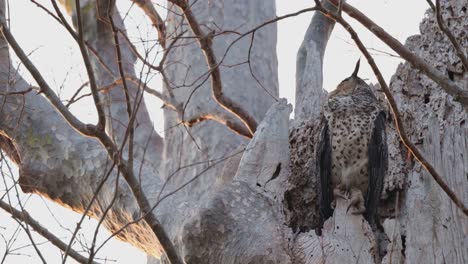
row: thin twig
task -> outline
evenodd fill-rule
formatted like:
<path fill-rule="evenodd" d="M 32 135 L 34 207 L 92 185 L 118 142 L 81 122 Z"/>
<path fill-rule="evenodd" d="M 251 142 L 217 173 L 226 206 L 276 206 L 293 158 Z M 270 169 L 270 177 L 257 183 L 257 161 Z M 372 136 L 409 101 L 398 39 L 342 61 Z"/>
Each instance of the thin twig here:
<path fill-rule="evenodd" d="M 59 238 L 53 234 L 44 227 L 37 221 L 32 217 L 30 215 L 27 211 L 23 210 L 21 211 L 17 210 L 11 206 L 7 202 L 0 201 L 0 207 L 6 211 L 6 212 L 10 213 L 12 217 L 20 221 L 24 222 L 30 226 L 39 234 L 49 241 L 58 248 L 63 251 L 65 251 L 68 245 Z M 88 263 L 88 258 L 81 255 L 73 249 L 69 249 L 69 255 L 78 262 L 84 264 Z M 95 261 L 91 263 L 96 263 Z"/>
<path fill-rule="evenodd" d="M 58 15 L 58 16 L 54 14 L 45 7 L 34 0 L 29 0 L 38 6 L 39 8 L 43 10 L 61 25 L 65 27 L 75 41 L 78 41 L 78 37 L 71 27 L 68 23 L 63 16 L 63 15 L 56 3 L 55 0 L 51 0 L 52 3 L 55 10 Z M 103 67 L 110 75 L 113 75 L 112 71 L 110 70 L 101 57 L 97 52 L 89 43 L 85 41 L 85 44 L 89 51 L 96 57 L 98 61 Z"/>
<path fill-rule="evenodd" d="M 277 97 L 270 93 L 268 90 L 261 82 L 257 77 L 254 72 L 252 65 L 251 58 L 251 53 L 252 53 L 255 36 L 255 32 L 253 32 L 251 38 L 249 47 L 248 52 L 248 56 L 247 63 L 249 67 L 249 70 L 251 75 L 257 83 L 271 98 L 277 102 L 279 101 Z"/>
<path fill-rule="evenodd" d="M 344 27 L 349 33 L 361 52 L 362 52 L 372 69 L 379 82 L 382 89 L 387 98 L 389 104 L 393 115 L 397 131 L 403 143 L 411 153 L 427 171 L 449 197 L 454 202 L 456 206 L 460 208 L 464 214 L 468 216 L 468 210 L 463 203 L 445 182 L 439 174 L 426 158 L 422 154 L 419 150 L 408 138 L 395 100 L 380 71 L 375 62 L 354 30 L 340 15 L 330 11 L 322 6 L 319 0 L 314 0 L 318 9 L 325 15 L 333 19 Z"/>
<path fill-rule="evenodd" d="M 91 262 L 97 253 L 94 249 L 95 249 L 96 241 L 100 228 L 107 215 L 111 209 L 115 202 L 119 194 L 119 190 L 118 186 L 119 186 L 120 173 L 118 170 L 115 182 L 114 193 L 113 197 L 108 205 L 100 217 L 98 224 L 96 227 L 92 242 L 92 245 L 89 251 L 89 255 L 88 264 L 91 263 Z M 86 214 L 87 213 L 83 212 L 82 216 L 82 220 Z M 110 172 L 113 168 L 115 164 L 114 163 L 109 171 Z M 93 199 L 95 197 L 96 197 L 98 192 L 95 192 Z M 102 186 L 106 180 L 105 178 L 102 182 Z M 88 206 L 92 206 L 91 202 Z"/>
<path fill-rule="evenodd" d="M 19 220 L 15 219 L 19 225 L 25 232 L 31 242 L 31 244 L 36 252 L 41 261 L 45 264 L 47 263 L 42 253 L 39 249 L 37 244 L 32 236 L 28 223 L 27 222 L 24 226 Z M 19 196 L 19 192 L 16 184 L 13 184 L 13 188 L 16 192 L 16 199 L 18 200 L 18 204 L 22 211 L 23 210 L 24 210 L 21 200 Z M 5 176 L 2 168 L 1 167 L 0 171 L 5 188 L 7 187 L 7 182 L 6 184 Z M 6 194 L 8 201 L 7 206 L 12 204 L 10 194 L 8 191 Z M 7 168 L 11 176 L 13 174 L 12 170 L 8 162 L 5 162 Z M 1 159 L 4 160 L 4 157 L 2 152 L 0 152 Z"/>
<path fill-rule="evenodd" d="M 131 0 L 140 7 L 149 18 L 158 32 L 158 40 L 161 46 L 164 50 L 166 47 L 166 28 L 164 20 L 161 17 L 154 7 L 153 3 L 149 0 Z"/>
<path fill-rule="evenodd" d="M 345 2 L 343 2 L 343 11 L 347 13 L 351 17 L 355 19 L 385 43 L 415 68 L 419 70 L 439 85 L 445 92 L 449 94 L 464 107 L 466 111 L 468 108 L 468 90 L 463 89 L 438 70 L 432 67 L 422 59 L 408 49 L 397 40 L 356 8 Z M 338 0 L 328 0 L 336 5 Z"/>
<path fill-rule="evenodd" d="M 158 66 L 156 66 L 147 61 L 138 51 L 134 44 L 132 43 L 126 33 L 119 29 L 118 30 L 120 34 L 121 34 L 128 44 L 133 53 L 146 65 L 150 68 L 157 71 L 161 71 L 161 68 Z"/>
<path fill-rule="evenodd" d="M 88 85 L 89 85 L 89 82 L 85 82 L 79 87 L 73 95 L 68 101 L 68 103 L 64 106 L 68 107 L 75 102 L 82 98 L 82 96 L 80 97 L 78 97 L 79 93 Z"/>
<path fill-rule="evenodd" d="M 240 105 L 235 102 L 228 97 L 224 95 L 221 74 L 213 48 L 213 38 L 204 34 L 200 27 L 200 25 L 194 15 L 186 0 L 168 0 L 172 3 L 176 5 L 183 10 L 185 18 L 186 18 L 191 29 L 198 41 L 201 48 L 205 55 L 211 78 L 212 95 L 215 101 L 223 108 L 238 118 L 243 123 L 247 130 L 244 134 L 248 134 L 252 137 L 254 134 L 258 125 L 254 118 Z"/>
<path fill-rule="evenodd" d="M 72 249 L 71 248 L 72 245 L 80 229 L 83 222 L 90 211 L 94 203 L 98 198 L 98 196 L 101 190 L 104 186 L 104 185 L 109 178 L 111 174 L 111 173 L 115 166 L 115 162 L 114 161 L 109 169 L 105 174 L 105 175 L 97 187 L 96 190 L 93 191 L 93 195 L 85 209 L 82 213 L 80 220 L 77 222 L 76 227 L 72 233 L 70 240 L 66 245 L 67 245 L 65 250 L 64 251 L 63 259 L 63 263 L 65 263 L 67 257 Z M 107 168 L 107 163 L 106 166 Z"/>
<path fill-rule="evenodd" d="M 460 59 L 464 68 L 468 73 L 468 60 L 463 50 L 458 42 L 456 38 L 444 23 L 441 12 L 440 1 L 441 0 L 436 0 L 436 17 L 439 27 L 449 39 L 455 50 L 457 55 Z"/>
<path fill-rule="evenodd" d="M 0 29 L 7 41 L 41 88 L 41 91 L 51 103 L 73 128 L 85 135 L 99 139 L 101 143 L 105 148 L 109 155 L 118 166 L 129 186 L 142 212 L 145 216 L 144 219 L 158 239 L 172 264 L 182 264 L 183 262 L 178 255 L 174 245 L 159 221 L 152 212 L 150 204 L 147 198 L 139 186 L 139 182 L 135 176 L 133 170 L 121 156 L 118 149 L 111 138 L 102 130 L 93 125 L 83 123 L 79 120 L 65 107 L 61 101 L 45 81 L 40 73 L 32 63 L 16 41 L 4 23 L 1 23 Z"/>
<path fill-rule="evenodd" d="M 178 111 L 180 110 L 180 106 L 181 105 L 176 102 L 170 97 L 166 96 L 162 93 L 152 88 L 151 88 L 146 84 L 137 78 L 135 77 L 129 76 L 125 76 L 125 80 L 130 81 L 136 84 L 140 84 L 144 86 L 143 87 L 144 91 L 145 91 L 161 100 L 163 103 L 171 109 Z M 98 90 L 105 93 L 108 92 L 114 88 L 114 87 L 123 83 L 123 79 L 119 78 L 112 83 L 103 87 L 102 87 Z"/>
<path fill-rule="evenodd" d="M 122 80 L 122 84 L 125 96 L 126 108 L 129 120 L 128 126 L 129 132 L 129 137 L 128 162 L 129 166 L 133 168 L 133 150 L 134 128 L 132 116 L 132 112 L 131 101 L 128 87 L 125 79 L 125 75 L 122 64 L 122 56 L 120 48 L 119 41 L 118 31 L 116 27 L 112 18 L 111 12 L 108 17 L 113 34 L 115 44 L 115 48 L 119 73 Z"/>
<path fill-rule="evenodd" d="M 97 111 L 98 116 L 98 120 L 97 129 L 100 130 L 105 130 L 105 122 L 106 122 L 104 109 L 100 99 L 97 87 L 94 73 L 84 39 L 84 31 L 82 23 L 81 11 L 80 0 L 75 0 L 75 6 L 77 18 L 78 30 L 78 42 L 84 62 L 85 66 L 88 76 L 92 95 Z"/>
<path fill-rule="evenodd" d="M 24 90 L 20 91 L 16 91 L 6 92 L 0 91 L 0 96 L 4 96 L 19 95 L 23 95 L 30 92 L 34 90 L 33 87 L 29 87 L 31 88 L 28 88 Z"/>

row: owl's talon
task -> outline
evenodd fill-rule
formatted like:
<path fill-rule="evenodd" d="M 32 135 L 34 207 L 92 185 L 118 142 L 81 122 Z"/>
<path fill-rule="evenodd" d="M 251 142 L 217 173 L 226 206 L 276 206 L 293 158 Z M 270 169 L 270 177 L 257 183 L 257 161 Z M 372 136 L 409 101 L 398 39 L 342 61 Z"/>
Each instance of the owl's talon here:
<path fill-rule="evenodd" d="M 362 214 L 365 213 L 365 207 L 357 207 L 356 209 L 351 212 L 351 214 L 356 215 Z"/>
<path fill-rule="evenodd" d="M 346 199 L 349 199 L 351 195 L 351 193 L 347 190 L 345 191 L 344 192 L 344 196 L 346 196 Z"/>
<path fill-rule="evenodd" d="M 334 189 L 333 192 L 335 198 L 338 197 L 342 198 L 346 200 L 350 199 L 349 198 L 349 195 L 346 193 L 347 192 L 342 190 L 338 187 Z"/>
<path fill-rule="evenodd" d="M 361 191 L 356 189 L 352 189 L 351 191 L 351 195 L 348 207 L 347 208 L 346 213 L 348 213 L 348 212 L 351 207 L 355 207 L 355 209 L 351 211 L 351 214 L 355 215 L 362 214 L 365 212 L 364 199 Z"/>

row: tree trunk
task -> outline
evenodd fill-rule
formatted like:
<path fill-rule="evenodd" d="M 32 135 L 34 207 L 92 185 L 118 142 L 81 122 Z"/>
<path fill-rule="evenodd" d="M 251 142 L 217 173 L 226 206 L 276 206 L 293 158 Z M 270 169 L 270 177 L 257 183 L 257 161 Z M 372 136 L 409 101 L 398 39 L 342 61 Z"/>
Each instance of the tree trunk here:
<path fill-rule="evenodd" d="M 384 219 L 385 234 L 372 234 L 367 224 L 362 222 L 362 217 L 350 216 L 343 216 L 343 205 L 338 204 L 334 216 L 325 223 L 323 238 L 318 238 L 309 230 L 318 224 L 317 197 L 316 193 L 317 183 L 314 169 L 315 159 L 314 143 L 317 139 L 317 120 L 296 121 L 296 125 L 291 134 L 292 174 L 289 179 L 293 186 L 287 192 L 289 212 L 288 219 L 292 228 L 300 231 L 295 249 L 300 253 L 301 263 L 371 263 L 382 258 L 382 263 L 463 263 L 467 261 L 466 239 L 468 220 L 460 209 L 454 205 L 448 197 L 425 170 L 411 156 L 407 156 L 407 151 L 401 143 L 389 117 L 388 123 L 389 171 L 386 177 L 383 198 L 384 202 L 379 213 Z M 463 107 L 447 94 L 435 83 L 406 63 L 400 65 L 391 82 L 391 89 L 396 99 L 412 141 L 420 148 L 451 188 L 466 205 L 468 199 L 467 160 L 467 114 Z M 426 17 L 421 24 L 421 34 L 408 39 L 406 46 L 425 60 L 430 62 L 441 72 L 462 72 L 453 78 L 460 87 L 468 87 L 467 74 L 449 41 L 439 29 L 433 12 L 429 10 Z M 445 21 L 449 20 L 450 30 L 456 35 L 461 46 L 467 48 L 468 38 L 462 33 L 466 27 L 466 3 L 462 1 L 450 1 L 442 4 L 442 11 Z M 314 45 L 310 38 L 306 38 L 298 57 L 298 64 L 311 65 L 304 61 L 304 50 Z M 383 98 L 376 86 L 376 94 Z M 311 178 L 304 179 L 304 175 L 311 175 Z"/>
<path fill-rule="evenodd" d="M 143 191 L 152 204 L 158 204 L 154 212 L 186 263 L 403 263 L 468 263 L 467 240 L 468 220 L 419 164 L 408 156 L 388 115 L 389 172 L 386 177 L 381 214 L 385 233 L 374 233 L 361 215 L 346 215 L 346 206 L 339 201 L 334 216 L 325 223 L 322 236 L 317 236 L 313 230 L 318 224 L 315 148 L 318 137 L 318 117 L 326 94 L 322 86 L 322 67 L 325 49 L 335 22 L 319 13 L 314 15 L 298 54 L 295 120 L 289 120 L 292 107 L 283 99 L 278 99 L 278 88 L 275 23 L 262 27 L 231 45 L 238 37 L 233 31 L 243 33 L 276 16 L 275 0 L 198 0 L 189 5 L 204 33 L 215 35 L 212 47 L 220 66 L 223 94 L 242 107 L 259 125 L 251 140 L 237 134 L 228 128 L 229 124 L 243 125 L 238 119 L 214 100 L 206 58 L 180 9 L 169 4 L 166 45 L 177 40 L 175 47 L 168 52 L 164 67 L 164 95 L 185 108 L 182 115 L 168 107 L 164 108 L 164 138 L 154 132 L 144 101 L 140 102 L 142 85 L 128 82 L 131 103 L 138 108 L 133 151 L 133 169 L 140 178 Z M 84 212 L 96 218 L 106 217 L 103 223 L 112 233 L 127 227 L 116 236 L 147 252 L 151 263 L 167 262 L 159 241 L 144 220 L 125 226 L 141 216 L 140 209 L 129 187 L 115 167 L 105 148 L 96 139 L 84 136 L 70 126 L 44 96 L 33 92 L 10 94 L 27 90 L 30 86 L 22 79 L 11 64 L 7 41 L 1 37 L 0 62 L 0 102 L 0 146 L 19 167 L 21 188 L 26 192 L 35 192 L 80 212 Z M 400 65 L 390 84 L 412 141 L 420 148 L 464 203 L 468 203 L 468 128 L 466 111 L 431 80 L 405 63 Z M 106 87 L 121 78 L 113 31 L 108 22 L 96 18 L 106 16 L 108 1 L 82 1 L 84 38 L 94 51 L 89 51 L 98 87 Z M 421 25 L 421 34 L 408 39 L 406 46 L 442 72 L 450 71 L 450 76 L 462 87 L 468 87 L 467 75 L 447 38 L 438 28 L 433 12 L 429 10 Z M 120 83 L 101 93 L 107 120 L 107 132 L 119 147 L 123 143 L 129 122 L 124 86 Z M 442 13 L 463 48 L 468 46 L 468 38 L 465 33 L 468 23 L 465 0 L 453 0 L 442 3 Z M 137 78 L 133 67 L 136 57 L 126 40 L 119 35 L 123 71 L 126 76 Z M 114 9 L 113 21 L 124 32 L 124 26 L 118 13 Z M 0 20 L 4 21 L 4 0 L 0 0 Z M 180 123 L 187 120 L 199 120 L 190 127 Z M 76 26 L 76 11 L 72 7 L 69 11 Z M 126 160 L 131 154 L 127 144 L 123 150 Z M 378 97 L 385 103 L 385 99 L 375 86 Z"/>

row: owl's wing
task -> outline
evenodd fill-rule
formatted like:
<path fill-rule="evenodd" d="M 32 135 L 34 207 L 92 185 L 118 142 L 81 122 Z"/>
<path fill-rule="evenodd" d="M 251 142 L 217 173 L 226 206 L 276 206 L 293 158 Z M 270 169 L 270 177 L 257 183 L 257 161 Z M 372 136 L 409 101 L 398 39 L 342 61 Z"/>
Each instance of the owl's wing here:
<path fill-rule="evenodd" d="M 382 110 L 378 115 L 374 122 L 374 125 L 368 147 L 369 171 L 369 182 L 365 204 L 366 210 L 365 217 L 371 226 L 371 227 L 375 227 L 376 215 L 380 199 L 384 184 L 384 179 L 388 164 L 388 159 L 385 126 L 385 114 Z"/>
<path fill-rule="evenodd" d="M 332 162 L 331 161 L 331 139 L 327 120 L 323 117 L 321 121 L 322 130 L 320 135 L 318 148 L 317 159 L 317 168 L 319 176 L 319 204 L 321 219 L 321 225 L 327 219 L 332 216 L 333 210 L 331 207 L 331 203 L 333 199 L 333 193 L 331 179 Z"/>

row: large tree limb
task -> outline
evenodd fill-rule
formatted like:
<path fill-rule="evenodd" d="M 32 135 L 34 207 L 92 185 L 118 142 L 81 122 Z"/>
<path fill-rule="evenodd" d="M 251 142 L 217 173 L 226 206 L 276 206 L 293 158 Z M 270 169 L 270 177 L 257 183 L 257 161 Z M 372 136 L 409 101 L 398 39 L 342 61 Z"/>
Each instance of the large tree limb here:
<path fill-rule="evenodd" d="M 3 23 L 2 25 L 2 31 L 6 39 L 34 77 L 41 87 L 43 92 L 58 111 L 66 118 L 70 125 L 82 133 L 89 136 L 98 138 L 105 147 L 107 153 L 117 165 L 128 184 L 139 205 L 146 223 L 142 223 L 145 229 L 150 228 L 154 234 L 155 231 L 161 244 L 167 244 L 167 246 L 162 246 L 168 257 L 172 263 L 182 263 L 178 257 L 174 247 L 158 220 L 151 211 L 149 202 L 141 189 L 141 185 L 133 171 L 122 157 L 119 150 L 112 140 L 101 130 L 91 125 L 86 125 L 74 117 L 60 101 L 25 54 L 18 45 L 9 31 Z M 69 200 L 62 196 L 48 195 L 52 198 L 63 199 L 64 202 L 77 210 L 83 210 L 90 201 L 86 199 L 80 203 L 80 200 Z M 24 186 L 28 186 L 29 191 L 38 191 L 47 194 L 47 192 L 56 191 L 60 192 L 62 190 L 51 190 L 47 188 L 40 190 L 34 189 L 39 187 L 42 179 L 39 179 L 33 184 L 25 182 L 25 177 L 23 177 Z M 145 244 L 149 241 L 142 240 L 138 242 L 141 246 L 156 256 L 160 253 L 158 251 L 158 246 Z M 32 174 L 32 168 L 26 169 L 26 165 L 22 163 L 22 170 L 23 174 Z M 108 226 L 119 225 L 119 220 L 109 219 Z M 79 197 L 93 197 L 98 194 L 85 195 L 86 191 L 81 193 L 78 192 Z M 81 189 L 90 184 L 97 184 L 96 180 L 91 182 L 85 183 L 77 189 Z M 16 131 L 8 131 L 10 137 L 17 139 Z M 136 232 L 125 239 L 131 239 L 136 235 L 141 235 Z M 96 208 L 91 212 L 99 215 L 99 208 Z M 20 121 L 20 125 L 26 129 L 24 121 Z M 4 57 L 3 61 L 9 62 L 8 57 L 8 53 L 6 53 L 6 61 Z M 51 144 L 54 139 L 49 139 L 46 144 Z M 96 160 L 106 160 L 105 155 Z M 124 222 L 129 219 L 128 216 L 120 220 Z M 93 192 L 96 188 L 90 188 L 87 192 Z M 127 195 L 128 191 L 122 190 L 123 195 Z M 139 216 L 138 207 L 133 207 Z M 125 212 L 132 208 L 126 208 L 123 211 Z M 139 225 L 134 225 L 131 230 Z M 126 204 L 131 206 L 132 202 Z M 130 196 L 130 201 L 134 199 Z M 107 206 L 107 202 L 102 203 Z M 51 182 L 45 182 L 46 185 Z M 110 193 L 114 193 L 118 190 L 116 190 Z M 12 114 L 11 111 L 6 113 Z M 8 72 L 7 76 L 11 76 Z M 103 169 L 99 167 L 95 169 Z"/>
<path fill-rule="evenodd" d="M 86 6 L 81 8 L 81 13 L 76 12 L 74 4 L 68 11 L 76 24 L 75 27 L 79 27 L 78 22 L 78 15 L 82 16 L 83 38 L 88 50 L 92 52 L 94 56 L 90 57 L 97 84 L 101 87 L 113 83 L 116 79 L 120 79 L 120 69 L 121 67 L 126 76 L 136 77 L 134 65 L 136 59 L 133 54 L 131 44 L 127 42 L 123 36 L 125 32 L 123 28 L 123 23 L 119 14 L 111 5 L 114 2 L 105 0 L 89 1 Z M 130 84 L 128 88 L 130 96 L 131 104 L 137 106 L 135 127 L 139 132 L 135 134 L 134 142 L 136 158 L 141 160 L 141 155 L 147 144 L 152 146 L 146 153 L 147 159 L 152 161 L 148 164 L 156 168 L 161 158 L 163 143 L 162 138 L 155 132 L 144 101 L 141 100 L 142 88 L 137 84 Z M 127 112 L 127 102 L 123 82 L 119 85 L 104 95 L 100 94 L 106 113 L 106 117 L 108 124 L 106 128 L 111 138 L 115 139 L 119 145 L 123 143 L 127 130 L 130 116 L 122 114 Z M 51 0 L 57 15 L 71 36 L 79 42 L 79 38 L 73 29 L 66 21 L 55 0 Z M 113 18 L 116 28 L 123 34 L 119 34 L 119 38 L 121 58 L 120 63 L 116 54 L 114 34 L 108 18 L 109 14 L 113 14 Z M 129 149 L 125 147 L 125 152 Z"/>
<path fill-rule="evenodd" d="M 279 252 L 278 247 L 269 243 L 256 243 L 263 234 L 272 234 L 275 225 L 249 225 L 243 218 L 245 212 L 253 212 L 264 206 L 263 199 L 247 206 L 241 204 L 231 209 L 232 202 L 239 197 L 246 201 L 259 198 L 246 184 L 230 186 L 238 165 L 228 165 L 229 161 L 215 166 L 196 179 L 192 179 L 212 164 L 214 160 L 235 153 L 240 144 L 248 142 L 243 138 L 234 134 L 224 126 L 211 121 L 206 121 L 187 129 L 183 127 L 171 128 L 178 125 L 180 121 L 178 114 L 166 107 L 165 112 L 165 138 L 166 142 L 165 157 L 169 161 L 165 167 L 168 183 L 161 197 L 185 185 L 184 189 L 176 192 L 159 205 L 158 211 L 167 214 L 160 219 L 165 223 L 169 223 L 169 231 L 183 249 L 184 259 L 189 262 L 218 263 L 266 263 L 271 255 L 263 253 L 265 246 L 272 245 L 273 252 Z M 247 56 L 251 41 L 246 38 L 231 48 L 223 64 L 220 59 L 229 46 L 237 37 L 237 33 L 221 33 L 249 30 L 275 17 L 275 6 L 273 0 L 256 1 L 243 0 L 235 1 L 202 1 L 190 1 L 190 8 L 205 33 L 214 36 L 212 43 L 222 77 L 224 95 L 239 103 L 258 121 L 263 120 L 267 111 L 274 101 L 252 78 L 247 65 L 228 67 L 244 60 Z M 191 30 L 187 19 L 183 16 L 178 6 L 170 4 L 167 21 L 168 36 L 176 36 L 188 30 L 168 55 L 164 68 L 168 78 L 165 91 L 172 91 L 177 101 L 182 103 L 185 108 L 184 119 L 188 121 L 205 115 L 227 117 L 241 127 L 251 137 L 249 132 L 236 116 L 222 108 L 213 100 L 210 82 L 211 73 L 197 39 Z M 255 41 L 252 51 L 252 65 L 258 78 L 272 94 L 277 96 L 278 92 L 276 58 L 275 53 L 276 25 L 272 24 L 256 32 Z M 190 169 L 179 169 L 189 164 L 195 164 Z M 205 28 L 217 28 L 215 33 Z M 214 226 L 213 221 L 224 224 Z"/>
<path fill-rule="evenodd" d="M 302 44 L 298 52 L 296 66 L 296 95 L 295 120 L 300 121 L 311 118 L 319 114 L 324 98 L 325 100 L 326 93 L 323 88 L 323 60 L 327 43 L 335 24 L 335 21 L 325 16 L 320 12 L 315 12 L 308 28 Z M 335 10 L 335 7 L 326 0 L 323 5 L 330 9 Z"/>
<path fill-rule="evenodd" d="M 109 177 L 105 179 L 106 170 L 111 163 L 103 146 L 94 139 L 83 136 L 69 126 L 50 104 L 41 96 L 34 93 L 4 97 L 0 96 L 0 101 L 5 99 L 7 103 L 0 113 L 0 129 L 13 143 L 6 146 L 13 149 L 20 169 L 20 174 L 19 182 L 24 192 L 35 192 L 73 209 L 79 212 L 84 212 L 96 218 L 101 218 L 104 208 L 111 206 L 110 217 L 104 221 L 104 225 L 112 232 L 124 225 L 135 216 L 140 214 L 140 210 L 125 183 L 121 182 L 116 188 L 116 170 L 112 171 Z M 124 240 L 156 256 L 161 254 L 156 238 L 145 222 L 140 222 L 127 228 L 118 238 Z M 13 91 L 21 91 L 30 86 L 21 79 L 14 79 L 14 86 L 9 88 Z M 108 203 L 116 192 L 121 194 L 116 202 L 112 204 Z M 20 114 L 23 103 L 24 96 L 24 112 Z M 2 71 L 2 83 L 6 74 Z M 17 73 L 11 73 L 12 76 L 18 77 Z M 89 211 L 85 209 L 91 203 Z M 90 203 L 95 195 L 95 202 Z M 7 87 L 1 86 L 2 91 Z M 99 189 L 101 183 L 105 184 Z"/>
<path fill-rule="evenodd" d="M 41 87 L 51 102 L 56 106 L 60 107 L 59 111 L 64 115 L 73 127 L 79 131 L 89 136 L 98 138 L 107 150 L 109 156 L 114 160 L 128 184 L 139 205 L 145 220 L 160 242 L 164 250 L 172 264 L 182 263 L 172 242 L 167 235 L 159 221 L 154 215 L 149 202 L 142 190 L 139 182 L 132 169 L 129 165 L 122 157 L 119 150 L 112 140 L 101 130 L 97 127 L 90 125 L 85 125 L 75 118 L 61 102 L 44 81 L 40 74 L 18 45 L 9 31 L 2 23 L 2 31 L 5 37 L 13 48 L 18 56 L 30 71 L 35 79 L 43 82 Z"/>
<path fill-rule="evenodd" d="M 87 125 L 83 123 L 78 119 L 63 105 L 61 101 L 58 97 L 48 85 L 42 76 L 39 71 L 32 63 L 16 41 L 4 22 L 1 22 L 0 29 L 4 37 L 15 52 L 19 59 L 23 62 L 25 66 L 30 72 L 38 84 L 40 88 L 40 92 L 44 94 L 50 102 L 65 119 L 72 126 L 85 135 L 91 136 L 95 128 L 95 125 Z"/>

